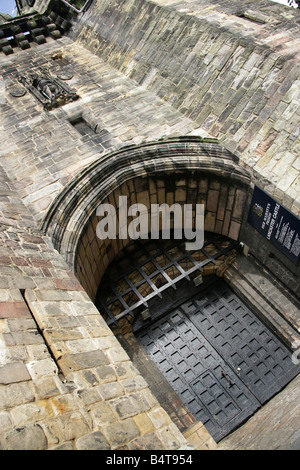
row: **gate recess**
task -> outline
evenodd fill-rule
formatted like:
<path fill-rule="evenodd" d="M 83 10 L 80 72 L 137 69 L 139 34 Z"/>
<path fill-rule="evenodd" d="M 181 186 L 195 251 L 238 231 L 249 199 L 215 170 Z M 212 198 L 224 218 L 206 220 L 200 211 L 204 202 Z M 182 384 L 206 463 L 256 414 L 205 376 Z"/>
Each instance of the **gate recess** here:
<path fill-rule="evenodd" d="M 234 293 L 225 282 L 215 276 L 216 268 L 233 255 L 236 243 L 218 236 L 208 238 L 202 250 L 186 253 L 183 242 L 169 241 L 137 241 L 127 247 L 119 258 L 111 264 L 100 286 L 96 304 L 109 325 L 117 325 L 121 319 L 131 318 L 132 330 L 139 342 L 191 413 L 204 424 L 217 443 L 243 422 L 298 374 L 300 369 L 292 363 L 292 353 Z M 207 281 L 202 283 L 202 275 Z"/>
<path fill-rule="evenodd" d="M 137 240 L 127 246 L 111 264 L 106 272 L 97 294 L 96 304 L 109 325 L 113 324 L 118 325 L 118 321 L 127 316 L 134 317 L 137 311 L 148 307 L 148 302 L 156 297 L 162 297 L 162 293 L 171 287 L 176 291 L 177 284 L 185 279 L 191 280 L 199 277 L 203 273 L 214 273 L 216 267 L 223 263 L 225 259 L 232 255 L 238 243 L 217 235 L 209 235 L 201 250 L 185 251 L 185 243 L 181 240 Z"/>

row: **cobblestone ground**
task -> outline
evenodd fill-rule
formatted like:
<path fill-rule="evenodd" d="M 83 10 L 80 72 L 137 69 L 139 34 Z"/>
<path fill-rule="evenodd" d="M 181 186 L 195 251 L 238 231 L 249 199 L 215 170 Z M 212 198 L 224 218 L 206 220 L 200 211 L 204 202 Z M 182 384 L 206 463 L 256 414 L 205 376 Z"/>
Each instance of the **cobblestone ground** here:
<path fill-rule="evenodd" d="M 259 411 L 243 426 L 221 442 L 218 446 L 218 450 L 300 450 L 300 376 L 298 375 L 284 390 L 271 400 Z"/>

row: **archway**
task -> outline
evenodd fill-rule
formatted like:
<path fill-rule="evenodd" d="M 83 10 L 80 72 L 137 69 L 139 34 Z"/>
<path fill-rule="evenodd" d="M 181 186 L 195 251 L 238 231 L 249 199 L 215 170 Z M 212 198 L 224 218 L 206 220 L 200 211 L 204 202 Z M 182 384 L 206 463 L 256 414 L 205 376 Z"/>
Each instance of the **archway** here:
<path fill-rule="evenodd" d="M 215 141 L 193 137 L 184 137 L 176 139 L 127 147 L 103 157 L 80 174 L 67 186 L 54 203 L 43 224 L 44 231 L 51 237 L 55 246 L 66 259 L 91 299 L 98 304 L 99 287 L 105 274 L 112 263 L 129 246 L 131 239 L 117 235 L 113 238 L 100 239 L 96 232 L 99 221 L 96 209 L 102 204 L 109 204 L 116 208 L 116 226 L 121 226 L 118 216 L 120 197 L 126 197 L 128 206 L 138 203 L 146 207 L 148 217 L 151 204 L 171 206 L 175 204 L 182 206 L 200 204 L 204 206 L 204 226 L 206 233 L 206 244 L 203 249 L 209 254 L 207 247 L 210 243 L 208 234 L 221 237 L 221 244 L 229 242 L 229 250 L 225 257 L 229 258 L 234 247 L 231 242 L 238 242 L 251 178 L 247 171 L 240 167 L 234 156 Z M 260 402 L 237 375 L 233 377 L 229 374 L 233 366 L 230 358 L 219 368 L 222 353 L 206 337 L 207 332 L 189 316 L 189 305 L 182 304 L 182 297 L 179 303 L 180 313 L 168 308 L 162 315 L 169 315 L 166 321 L 172 332 L 174 324 L 186 324 L 186 331 L 193 331 L 193 336 L 183 344 L 182 348 L 188 347 L 189 341 L 206 343 L 207 356 L 214 356 L 216 367 L 207 376 L 204 370 L 199 371 L 199 380 L 194 376 L 193 387 L 179 391 L 171 387 L 171 394 L 187 394 L 192 404 L 196 389 L 203 385 L 203 380 L 216 380 L 211 384 L 219 390 L 218 398 L 227 402 L 220 406 L 218 412 L 225 425 L 219 426 L 216 435 L 218 439 L 230 432 L 231 426 L 227 427 L 227 421 L 234 422 L 234 426 L 240 423 L 265 401 L 264 384 L 260 392 L 262 397 Z M 292 377 L 294 371 L 288 372 L 283 381 L 277 377 L 271 395 Z M 202 284 L 201 271 L 201 254 L 193 273 L 200 267 L 200 278 L 192 278 L 196 287 Z M 134 319 L 147 325 L 147 312 L 140 311 Z M 240 324 L 239 313 L 236 318 L 224 302 L 226 317 L 232 316 L 234 323 Z M 158 339 L 153 329 L 153 335 L 145 340 L 146 352 L 149 345 L 155 344 Z M 238 304 L 241 309 L 255 326 L 256 320 L 243 304 Z M 151 279 L 149 286 L 155 290 L 153 302 L 162 289 Z M 238 383 L 238 395 L 229 396 L 225 387 L 232 387 Z M 240 340 L 237 347 L 230 356 L 241 358 L 238 351 L 246 345 Z M 156 318 L 158 330 L 164 328 L 165 319 Z M 193 368 L 202 363 L 197 354 L 190 353 L 195 359 Z M 268 351 L 260 366 L 264 368 L 271 356 Z M 129 302 L 124 306 L 126 315 L 134 306 Z M 172 271 L 184 269 L 172 261 Z M 165 271 L 171 281 L 168 287 L 172 289 L 174 277 Z M 192 412 L 194 418 L 201 419 L 201 411 Z M 221 346 L 231 345 L 232 341 L 229 336 Z M 221 273 L 226 260 L 222 259 L 218 267 Z M 180 370 L 178 376 L 188 374 L 190 369 Z M 166 335 L 164 347 L 168 347 L 170 337 Z M 251 403 L 244 411 L 243 399 Z M 203 312 L 196 307 L 195 314 L 199 317 Z M 249 375 L 255 374 L 253 367 L 249 365 Z M 210 403 L 205 404 L 214 406 L 215 398 L 210 397 Z M 189 277 L 181 272 L 183 282 Z M 166 276 L 159 272 L 162 281 L 166 280 Z M 189 286 L 184 286 L 191 294 L 193 289 Z M 194 211 L 192 221 L 194 227 L 196 215 Z M 218 253 L 223 256 L 224 244 Z M 138 306 L 147 306 L 147 299 Z M 278 364 L 279 370 L 284 370 L 283 364 Z M 242 359 L 237 366 L 241 370 Z M 137 333 L 143 335 L 142 327 Z M 218 311 L 219 322 L 223 321 Z M 214 253 L 215 261 L 220 257 Z M 232 331 L 232 325 L 228 325 L 228 330 Z M 177 337 L 185 335 L 183 330 Z M 175 228 L 171 221 L 170 230 Z M 197 306 L 200 299 L 193 301 Z M 162 349 L 156 344 L 157 352 Z M 167 364 L 170 370 L 174 364 Z M 251 340 L 258 341 L 250 334 Z M 264 329 L 262 335 L 269 334 Z M 213 272 L 213 278 L 219 273 Z M 237 296 L 231 302 L 237 302 Z M 264 347 L 258 344 L 258 350 Z M 219 244 L 213 241 L 214 247 Z M 239 396 L 242 402 L 237 403 Z M 186 416 L 191 417 L 190 411 Z"/>
<path fill-rule="evenodd" d="M 181 137 L 158 142 L 147 143 L 136 146 L 130 146 L 105 156 L 84 171 L 66 187 L 53 204 L 43 224 L 43 229 L 52 239 L 55 247 L 63 254 L 92 300 L 94 300 L 101 280 L 107 268 L 116 255 L 129 243 L 129 239 L 99 240 L 96 230 L 99 219 L 96 212 L 100 204 L 108 203 L 119 208 L 119 196 L 126 196 L 129 204 L 142 203 L 149 208 L 151 204 L 193 204 L 203 204 L 205 208 L 205 230 L 238 240 L 243 217 L 244 208 L 250 183 L 250 177 L 247 171 L 239 166 L 234 156 L 228 151 L 224 149 L 213 139 L 203 139 L 196 137 Z"/>

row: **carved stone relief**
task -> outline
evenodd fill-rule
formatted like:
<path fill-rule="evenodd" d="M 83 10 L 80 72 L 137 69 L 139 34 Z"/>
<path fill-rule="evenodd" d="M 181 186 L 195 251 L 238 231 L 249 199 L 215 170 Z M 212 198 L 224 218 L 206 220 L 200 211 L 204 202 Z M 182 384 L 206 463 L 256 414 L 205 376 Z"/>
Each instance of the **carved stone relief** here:
<path fill-rule="evenodd" d="M 62 106 L 79 98 L 75 90 L 71 88 L 66 84 L 60 78 L 51 76 L 48 72 L 40 69 L 36 72 L 30 73 L 26 75 L 20 75 L 18 78 L 19 82 L 25 87 L 43 104 L 44 108 L 49 111 L 60 106 Z"/>

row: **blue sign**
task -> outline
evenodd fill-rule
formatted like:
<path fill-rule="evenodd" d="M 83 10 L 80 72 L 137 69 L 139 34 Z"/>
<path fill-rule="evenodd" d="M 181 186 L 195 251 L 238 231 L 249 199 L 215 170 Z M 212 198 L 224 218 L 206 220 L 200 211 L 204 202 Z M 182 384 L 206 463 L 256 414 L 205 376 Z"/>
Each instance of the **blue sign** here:
<path fill-rule="evenodd" d="M 278 249 L 288 257 L 293 263 L 297 264 L 300 257 L 300 219 L 289 211 L 259 187 L 255 186 L 251 204 L 248 217 L 248 222 L 269 241 Z"/>

